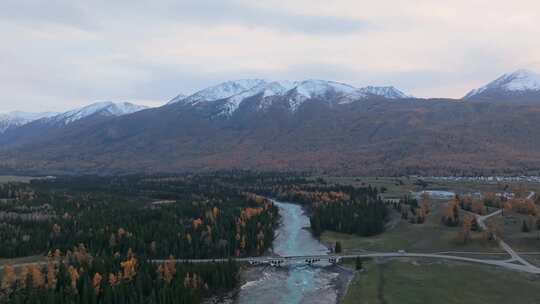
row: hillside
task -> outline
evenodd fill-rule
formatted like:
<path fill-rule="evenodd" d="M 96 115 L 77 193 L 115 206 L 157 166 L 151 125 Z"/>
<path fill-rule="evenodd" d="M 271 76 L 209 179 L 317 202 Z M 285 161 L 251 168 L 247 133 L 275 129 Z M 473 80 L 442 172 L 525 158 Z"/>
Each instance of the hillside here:
<path fill-rule="evenodd" d="M 16 168 L 21 171 L 32 171 L 54 173 L 78 172 L 93 173 L 130 172 L 159 172 L 228 169 L 287 170 L 311 170 L 344 174 L 466 174 L 514 171 L 540 168 L 540 134 L 538 130 L 540 105 L 513 105 L 494 103 L 467 103 L 451 100 L 402 99 L 398 102 L 374 98 L 351 103 L 332 105 L 325 100 L 311 99 L 292 113 L 284 103 L 277 100 L 265 111 L 252 111 L 258 100 L 251 98 L 229 117 L 215 115 L 211 108 L 174 104 L 109 119 L 75 124 L 68 130 L 54 132 L 43 136 L 40 140 L 14 147 L 3 147 L 0 157 L 4 172 Z"/>

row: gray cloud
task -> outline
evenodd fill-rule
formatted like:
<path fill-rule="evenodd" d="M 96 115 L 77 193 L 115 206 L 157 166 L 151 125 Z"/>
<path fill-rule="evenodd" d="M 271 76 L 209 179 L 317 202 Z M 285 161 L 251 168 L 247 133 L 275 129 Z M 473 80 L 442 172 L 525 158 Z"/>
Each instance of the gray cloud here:
<path fill-rule="evenodd" d="M 355 19 L 331 16 L 316 16 L 304 14 L 300 12 L 286 12 L 273 9 L 263 9 L 250 6 L 233 1 L 214 1 L 204 0 L 202 1 L 185 1 L 173 6 L 175 14 L 168 17 L 178 17 L 188 21 L 203 24 L 237 24 L 252 27 L 263 27 L 285 31 L 298 32 L 310 34 L 329 34 L 336 35 L 352 33 L 370 28 L 367 22 Z"/>
<path fill-rule="evenodd" d="M 0 4 L 0 19 L 15 23 L 22 23 L 27 25 L 38 26 L 46 24 L 59 24 L 68 25 L 83 29 L 96 29 L 96 17 L 92 15 L 92 10 L 84 5 L 84 2 L 78 1 L 54 0 L 45 1 L 35 0 L 3 0 Z"/>
<path fill-rule="evenodd" d="M 357 86 L 370 85 L 393 85 L 417 96 L 441 96 L 460 97 L 469 90 L 504 73 L 517 68 L 540 68 L 540 41 L 531 38 L 540 36 L 539 1 L 525 0 L 518 6 L 496 1 L 486 7 L 481 0 L 454 0 L 451 5 L 440 2 L 412 0 L 383 0 L 367 3 L 354 0 L 336 0 L 330 4 L 323 0 L 298 0 L 291 2 L 272 0 L 257 2 L 244 0 L 140 1 L 2 0 L 0 4 L 0 112 L 12 110 L 60 111 L 98 100 L 117 100 L 145 103 L 154 105 L 165 102 L 179 93 L 188 93 L 224 80 L 242 78 L 293 79 L 320 78 L 346 82 Z"/>
<path fill-rule="evenodd" d="M 133 21 L 130 25 L 135 30 L 140 26 L 166 19 L 178 22 L 196 24 L 208 27 L 226 24 L 234 24 L 252 27 L 260 27 L 312 34 L 344 34 L 359 31 L 368 28 L 368 23 L 357 19 L 322 15 L 311 15 L 300 12 L 290 12 L 274 9 L 257 7 L 233 0 L 161 1 L 85 1 L 53 0 L 45 2 L 38 0 L 4 0 L 0 6 L 0 18 L 15 22 L 64 24 L 86 30 L 93 30 L 97 29 L 106 30 L 109 24 L 124 20 Z"/>

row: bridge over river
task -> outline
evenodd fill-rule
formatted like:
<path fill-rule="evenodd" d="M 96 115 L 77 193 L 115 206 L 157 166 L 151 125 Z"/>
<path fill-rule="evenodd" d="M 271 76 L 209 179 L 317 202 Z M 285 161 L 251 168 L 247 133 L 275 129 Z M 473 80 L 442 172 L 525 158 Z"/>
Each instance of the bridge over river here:
<path fill-rule="evenodd" d="M 506 260 L 488 259 L 482 259 L 453 255 L 448 254 L 428 253 L 389 252 L 372 252 L 374 253 L 348 254 L 341 255 L 337 254 L 325 255 L 314 255 L 286 256 L 278 257 L 274 256 L 270 257 L 252 257 L 224 259 L 195 259 L 189 260 L 180 259 L 174 261 L 179 262 L 201 263 L 224 262 L 232 259 L 237 262 L 247 263 L 254 266 L 259 265 L 282 266 L 300 264 L 306 264 L 310 265 L 317 264 L 333 264 L 338 263 L 344 259 L 369 258 L 424 258 L 449 260 L 491 265 L 517 271 L 525 272 L 533 274 L 540 274 L 540 268 L 528 263 L 522 263 L 520 260 L 513 256 Z M 163 263 L 168 260 L 153 260 L 154 263 Z"/>

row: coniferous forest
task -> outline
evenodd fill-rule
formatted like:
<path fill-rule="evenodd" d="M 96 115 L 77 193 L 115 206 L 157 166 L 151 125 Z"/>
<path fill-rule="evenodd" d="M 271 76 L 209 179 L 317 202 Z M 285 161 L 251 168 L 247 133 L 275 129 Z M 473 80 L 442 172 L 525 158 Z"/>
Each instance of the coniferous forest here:
<path fill-rule="evenodd" d="M 279 200 L 303 204 L 310 213 L 311 231 L 317 238 L 324 230 L 328 230 L 364 236 L 370 236 L 383 232 L 388 214 L 387 206 L 382 201 L 379 196 L 379 190 L 368 185 L 364 187 L 357 187 L 335 184 L 329 184 L 321 179 L 312 179 L 304 177 L 291 177 L 276 175 L 266 177 L 264 174 L 244 186 L 254 192 L 261 193 L 266 196 L 275 198 Z"/>
<path fill-rule="evenodd" d="M 255 256 L 261 254 L 271 247 L 278 216 L 277 210 L 269 199 L 222 184 L 212 176 L 183 176 L 179 177 L 128 177 L 114 178 L 94 177 L 60 178 L 53 180 L 34 181 L 30 184 L 0 184 L 0 219 L 0 258 L 9 258 L 47 255 L 47 261 L 17 269 L 7 266 L 3 270 L 0 301 L 8 303 L 198 303 L 205 296 L 232 289 L 237 285 L 239 267 L 234 261 L 203 264 L 176 263 L 176 259 L 192 259 Z M 165 263 L 151 263 L 155 259 L 170 259 Z"/>
<path fill-rule="evenodd" d="M 369 187 L 363 188 L 327 184 L 323 181 L 300 175 L 294 176 L 266 173 L 229 172 L 225 173 L 171 176 L 73 177 L 59 177 L 54 179 L 34 180 L 30 183 L 0 183 L 0 258 L 35 257 L 39 264 L 5 266 L 1 274 L 0 303 L 199 303 L 206 297 L 231 291 L 238 285 L 240 266 L 231 258 L 263 255 L 272 247 L 275 229 L 279 222 L 278 210 L 268 197 L 303 204 L 310 213 L 313 233 L 318 236 L 324 229 L 371 236 L 383 230 L 387 208 L 379 201 L 377 189 Z M 190 259 L 219 259 L 219 262 L 189 263 Z"/>

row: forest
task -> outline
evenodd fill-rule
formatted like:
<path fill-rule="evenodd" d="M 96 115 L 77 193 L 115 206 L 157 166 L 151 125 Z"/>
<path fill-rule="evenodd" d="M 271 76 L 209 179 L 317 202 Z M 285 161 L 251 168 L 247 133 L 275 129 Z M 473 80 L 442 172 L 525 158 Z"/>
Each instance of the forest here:
<path fill-rule="evenodd" d="M 152 263 L 152 259 L 189 259 L 252 256 L 260 255 L 271 247 L 278 218 L 277 209 L 269 199 L 226 185 L 214 176 L 186 176 L 160 177 L 125 176 L 121 177 L 63 177 L 52 180 L 34 181 L 30 184 L 0 184 L 0 244 L 0 258 L 48 255 L 46 265 L 35 265 L 16 270 L 8 266 L 3 270 L 0 301 L 8 303 L 50 303 L 199 303 L 203 297 L 221 290 L 229 290 L 237 285 L 239 267 L 235 262 L 194 265 L 171 261 L 159 265 Z"/>
<path fill-rule="evenodd" d="M 310 214 L 311 230 L 315 237 L 319 237 L 324 230 L 330 230 L 338 232 L 368 236 L 382 233 L 388 216 L 388 208 L 379 197 L 379 189 L 367 185 L 363 187 L 357 187 L 335 184 L 330 184 L 319 178 L 309 178 L 300 176 L 272 175 L 268 176 L 260 175 L 244 186 L 253 191 L 279 200 L 303 204 Z"/>
<path fill-rule="evenodd" d="M 182 260 L 244 257 L 261 255 L 271 249 L 275 230 L 279 223 L 278 209 L 268 197 L 302 204 L 309 213 L 314 233 L 317 237 L 324 229 L 372 236 L 383 231 L 388 208 L 379 199 L 378 190 L 369 186 L 362 188 L 330 184 L 323 180 L 300 175 L 273 173 L 258 173 L 238 171 L 191 175 L 167 175 L 106 177 L 90 176 L 68 177 L 33 181 L 29 184 L 17 183 L 0 184 L 0 258 L 10 258 L 34 256 L 45 257 L 40 264 L 29 265 L 16 269 L 8 265 L 3 269 L 0 303 L 199 303 L 206 297 L 231 291 L 238 285 L 240 266 L 235 261 L 191 264 Z"/>
<path fill-rule="evenodd" d="M 157 267 L 146 258 L 139 258 L 131 252 L 124 258 L 117 256 L 93 256 L 87 252 L 84 246 L 80 245 L 64 256 L 58 251 L 48 257 L 46 265 L 36 265 L 25 266 L 17 272 L 11 265 L 4 269 L 1 288 L 2 292 L 0 303 L 104 303 L 200 303 L 204 297 L 225 290 L 229 290 L 237 285 L 239 267 L 234 261 L 196 265 L 185 263 L 178 263 L 172 258 Z"/>

